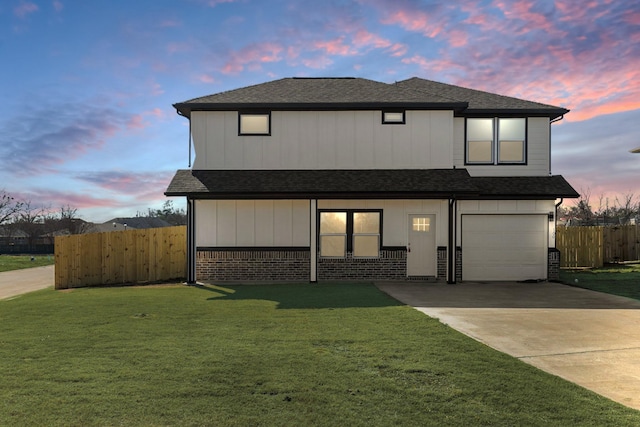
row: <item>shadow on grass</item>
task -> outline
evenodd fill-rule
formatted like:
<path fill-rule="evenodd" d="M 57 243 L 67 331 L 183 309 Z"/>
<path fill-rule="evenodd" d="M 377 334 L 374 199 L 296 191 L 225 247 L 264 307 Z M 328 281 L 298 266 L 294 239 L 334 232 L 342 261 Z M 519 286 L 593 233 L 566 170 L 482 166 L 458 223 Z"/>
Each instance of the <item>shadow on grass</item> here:
<path fill-rule="evenodd" d="M 381 291 L 371 284 L 359 284 L 348 283 L 344 284 L 280 284 L 258 285 L 227 285 L 223 286 L 198 284 L 192 286 L 198 289 L 215 293 L 209 300 L 223 300 L 227 301 L 240 300 L 265 300 L 277 302 L 277 309 L 310 309 L 315 308 L 319 309 L 336 308 L 366 308 L 400 306 L 405 305 Z"/>

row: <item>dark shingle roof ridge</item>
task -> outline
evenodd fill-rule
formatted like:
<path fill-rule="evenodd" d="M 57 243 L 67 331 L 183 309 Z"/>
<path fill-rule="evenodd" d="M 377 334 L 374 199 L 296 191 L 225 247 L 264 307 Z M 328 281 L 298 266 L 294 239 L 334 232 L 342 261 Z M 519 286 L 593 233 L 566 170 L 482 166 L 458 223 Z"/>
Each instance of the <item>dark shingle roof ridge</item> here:
<path fill-rule="evenodd" d="M 461 99 L 455 98 L 431 91 L 427 90 L 423 88 L 413 88 L 413 90 L 417 90 L 421 92 L 426 93 L 444 98 L 449 100 L 452 102 L 468 102 L 468 100 Z M 396 81 L 393 84 L 399 87 L 402 87 L 403 83 L 413 81 L 419 80 L 426 81 L 432 83 L 439 84 L 443 84 L 449 86 L 455 86 L 435 81 L 414 76 L 407 79 Z"/>
<path fill-rule="evenodd" d="M 409 104 L 458 104 L 447 97 L 437 94 L 431 94 L 430 99 L 425 99 L 424 95 L 414 89 L 360 77 L 286 77 L 278 79 L 195 98 L 173 105 L 177 108 L 199 105 L 242 104 L 249 105 L 254 104 L 263 106 L 267 104 L 332 104 L 402 103 Z"/>
<path fill-rule="evenodd" d="M 486 97 L 496 97 L 512 101 L 526 103 L 539 106 L 545 109 L 561 109 L 566 110 L 565 108 L 548 104 L 496 93 L 448 83 L 440 82 L 415 76 L 413 77 L 396 82 L 401 85 L 406 83 L 423 81 L 421 82 L 427 82 L 429 85 L 449 88 L 456 91 L 467 91 L 474 94 Z M 435 93 L 424 87 L 414 88 L 415 89 L 427 93 L 433 94 L 451 99 L 458 102 L 470 101 L 470 99 L 460 99 L 454 94 L 449 94 L 449 96 L 441 93 Z M 474 109 L 474 107 L 470 105 L 469 109 Z M 456 96 L 456 98 L 451 98 L 451 96 Z"/>

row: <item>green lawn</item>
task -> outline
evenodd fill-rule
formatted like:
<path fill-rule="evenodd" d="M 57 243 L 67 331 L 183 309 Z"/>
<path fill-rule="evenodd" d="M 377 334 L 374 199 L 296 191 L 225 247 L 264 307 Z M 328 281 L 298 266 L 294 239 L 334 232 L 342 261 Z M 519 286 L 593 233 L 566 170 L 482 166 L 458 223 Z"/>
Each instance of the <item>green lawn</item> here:
<path fill-rule="evenodd" d="M 640 264 L 617 264 L 613 265 L 608 265 L 602 268 L 587 270 L 561 270 L 560 280 L 565 283 L 584 288 L 607 293 L 623 296 L 640 300 Z"/>
<path fill-rule="evenodd" d="M 497 426 L 640 425 L 640 411 L 632 410 L 489 348 L 392 299 L 370 285 L 288 285 L 209 287 L 166 286 L 134 288 L 89 288 L 70 291 L 43 290 L 0 303 L 0 425 L 129 426 L 415 426 Z"/>
<path fill-rule="evenodd" d="M 54 255 L 0 255 L 0 272 L 36 267 L 55 264 Z"/>

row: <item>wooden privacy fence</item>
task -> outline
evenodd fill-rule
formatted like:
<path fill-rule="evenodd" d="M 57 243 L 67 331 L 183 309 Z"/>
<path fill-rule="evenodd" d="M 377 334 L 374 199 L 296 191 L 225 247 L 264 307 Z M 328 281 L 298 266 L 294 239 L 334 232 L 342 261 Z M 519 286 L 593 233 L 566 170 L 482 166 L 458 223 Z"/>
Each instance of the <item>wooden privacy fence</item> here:
<path fill-rule="evenodd" d="M 624 226 L 576 226 L 568 227 L 558 226 L 556 233 L 556 247 L 561 253 L 561 267 L 601 267 L 606 263 L 633 261 L 640 259 L 640 233 L 637 225 L 628 225 Z"/>
<path fill-rule="evenodd" d="M 61 289 L 97 285 L 155 282 L 186 277 L 186 226 L 169 227 L 85 234 L 55 237 L 55 289 Z"/>

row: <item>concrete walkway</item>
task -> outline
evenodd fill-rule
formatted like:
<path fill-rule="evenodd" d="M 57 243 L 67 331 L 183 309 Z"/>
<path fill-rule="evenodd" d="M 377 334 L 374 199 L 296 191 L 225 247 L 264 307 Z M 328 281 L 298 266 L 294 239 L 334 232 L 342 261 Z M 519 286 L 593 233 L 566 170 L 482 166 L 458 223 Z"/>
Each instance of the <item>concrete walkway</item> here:
<path fill-rule="evenodd" d="M 26 293 L 54 286 L 54 265 L 47 266 L 16 270 L 5 272 L 0 272 L 0 300 L 12 297 Z"/>
<path fill-rule="evenodd" d="M 627 406 L 640 410 L 640 301 L 586 290 L 554 283 L 464 283 L 455 285 L 439 284 L 377 284 L 380 289 L 402 302 L 413 307 L 463 333 L 489 346 L 541 369 L 575 383 Z"/>

